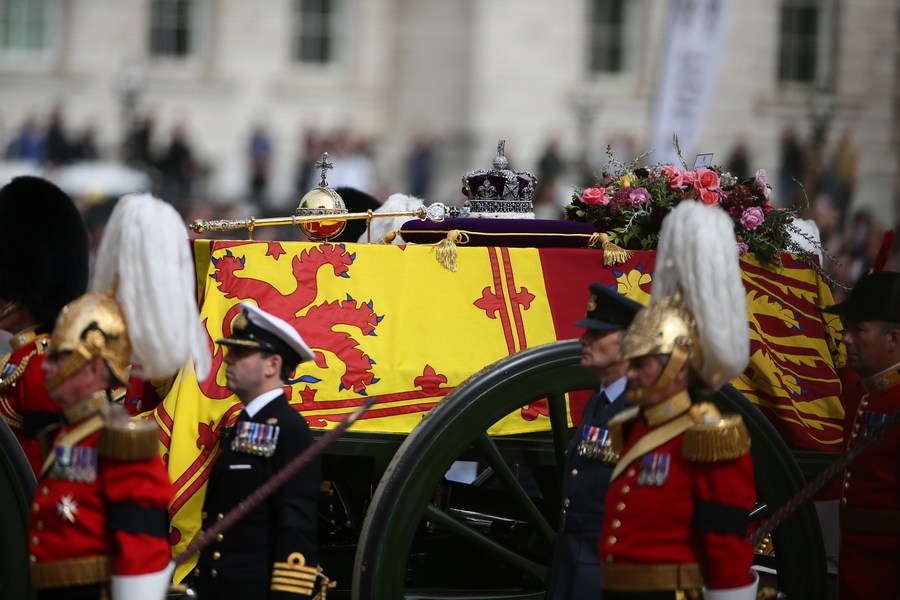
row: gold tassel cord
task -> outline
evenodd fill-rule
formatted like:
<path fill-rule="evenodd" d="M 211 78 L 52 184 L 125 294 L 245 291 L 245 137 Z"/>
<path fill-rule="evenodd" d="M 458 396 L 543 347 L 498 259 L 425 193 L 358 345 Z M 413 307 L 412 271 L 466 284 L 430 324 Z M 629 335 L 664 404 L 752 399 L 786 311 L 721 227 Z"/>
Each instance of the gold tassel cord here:
<path fill-rule="evenodd" d="M 599 243 L 604 253 L 604 266 L 612 266 L 622 264 L 628 261 L 633 255 L 633 251 L 622 248 L 611 242 L 607 233 L 596 233 L 591 238 L 588 245 L 593 246 Z"/>
<path fill-rule="evenodd" d="M 469 244 L 469 238 L 466 233 L 459 230 L 451 230 L 444 239 L 436 244 L 435 256 L 439 264 L 449 271 L 456 272 L 458 267 L 458 254 L 456 244 Z"/>

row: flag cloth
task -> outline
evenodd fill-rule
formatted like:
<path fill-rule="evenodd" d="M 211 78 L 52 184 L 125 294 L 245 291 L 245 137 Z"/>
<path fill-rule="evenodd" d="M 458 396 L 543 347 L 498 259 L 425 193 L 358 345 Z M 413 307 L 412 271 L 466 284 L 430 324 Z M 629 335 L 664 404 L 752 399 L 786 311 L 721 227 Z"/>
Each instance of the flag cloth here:
<path fill-rule="evenodd" d="M 604 267 L 602 250 L 477 247 L 458 247 L 458 270 L 451 273 L 437 263 L 433 247 L 417 246 L 194 240 L 200 312 L 213 354 L 212 376 L 200 385 L 189 368 L 167 383 L 168 392 L 152 414 L 159 424 L 169 473 L 177 492 L 170 511 L 172 548 L 177 555 L 198 534 L 204 487 L 222 426 L 233 425 L 242 404 L 226 389 L 222 349 L 213 342 L 229 334 L 241 301 L 248 300 L 294 325 L 315 353 L 315 359 L 299 366 L 285 390 L 289 400 L 306 418 L 312 429 L 330 429 L 371 395 L 379 400 L 354 426 L 354 431 L 407 434 L 436 403 L 473 373 L 509 354 L 556 340 L 576 338 L 584 331 L 573 324 L 584 315 L 590 282 L 601 282 L 646 305 L 649 299 L 656 253 L 638 251 L 626 264 Z M 840 323 L 826 320 L 813 307 L 831 303 L 830 293 L 813 270 L 785 255 L 785 269 L 776 275 L 748 258 L 742 262 L 748 294 L 753 359 L 747 371 L 734 385 L 765 411 L 788 442 L 807 449 L 838 449 L 843 413 L 837 368 L 844 359 L 833 340 Z M 492 436 L 550 429 L 544 400 L 525 406 L 490 429 Z M 577 422 L 586 395 L 570 394 L 570 422 Z M 192 560 L 178 566 L 176 581 L 192 570 Z"/>

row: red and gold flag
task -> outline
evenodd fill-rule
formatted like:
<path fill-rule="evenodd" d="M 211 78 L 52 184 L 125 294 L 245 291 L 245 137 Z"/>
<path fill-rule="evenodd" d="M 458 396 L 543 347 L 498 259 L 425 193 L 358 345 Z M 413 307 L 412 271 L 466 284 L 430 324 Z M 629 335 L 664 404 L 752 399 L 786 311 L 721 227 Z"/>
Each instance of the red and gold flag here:
<path fill-rule="evenodd" d="M 638 251 L 626 264 L 604 267 L 602 250 L 486 247 L 459 247 L 456 273 L 439 266 L 432 247 L 416 246 L 216 241 L 194 241 L 201 314 L 213 354 L 213 375 L 199 386 L 190 369 L 178 375 L 154 413 L 161 430 L 168 468 L 177 492 L 171 511 L 173 552 L 178 553 L 198 534 L 203 491 L 222 425 L 232 425 L 242 405 L 225 387 L 222 349 L 213 342 L 229 334 L 241 301 L 248 300 L 294 325 L 315 353 L 315 360 L 299 365 L 285 392 L 314 430 L 330 428 L 372 395 L 379 400 L 354 426 L 354 430 L 407 434 L 431 407 L 473 373 L 509 354 L 556 340 L 577 338 L 582 331 L 573 324 L 584 315 L 590 282 L 601 282 L 646 305 L 649 300 L 656 253 Z M 831 302 L 830 294 L 813 270 L 786 259 L 787 267 L 776 275 L 747 259 L 742 263 L 748 295 L 753 358 L 749 369 L 735 385 L 762 408 L 788 441 L 804 448 L 829 448 L 840 442 L 841 398 L 836 368 L 843 360 L 833 340 L 835 324 L 824 321 L 814 306 Z M 490 430 L 492 436 L 548 429 L 546 404 L 538 401 L 507 417 Z M 572 394 L 571 413 L 577 422 L 583 397 Z M 179 580 L 192 568 L 185 562 L 176 574 Z"/>

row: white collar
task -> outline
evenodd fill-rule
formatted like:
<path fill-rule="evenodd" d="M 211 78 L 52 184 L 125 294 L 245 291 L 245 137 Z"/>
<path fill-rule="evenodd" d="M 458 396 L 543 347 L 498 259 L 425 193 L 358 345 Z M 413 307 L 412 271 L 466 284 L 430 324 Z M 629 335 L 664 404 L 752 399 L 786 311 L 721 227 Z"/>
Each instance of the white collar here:
<path fill-rule="evenodd" d="M 244 406 L 244 412 L 251 418 L 252 418 L 271 401 L 283 394 L 283 388 L 276 388 L 260 395 Z"/>
<path fill-rule="evenodd" d="M 615 381 L 607 387 L 601 387 L 600 391 L 605 392 L 609 402 L 612 402 L 625 392 L 627 386 L 628 380 L 626 376 L 623 376 Z"/>

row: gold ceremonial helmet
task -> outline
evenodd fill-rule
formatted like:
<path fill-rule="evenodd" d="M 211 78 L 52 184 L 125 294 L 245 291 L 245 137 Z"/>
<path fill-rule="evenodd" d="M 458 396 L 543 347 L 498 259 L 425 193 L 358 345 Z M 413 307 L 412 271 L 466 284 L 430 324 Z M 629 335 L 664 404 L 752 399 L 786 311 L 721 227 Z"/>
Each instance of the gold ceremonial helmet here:
<path fill-rule="evenodd" d="M 639 311 L 625 333 L 620 348 L 620 361 L 650 355 L 669 355 L 670 358 L 659 378 L 651 387 L 635 391 L 636 397 L 649 394 L 666 386 L 680 370 L 686 360 L 691 360 L 693 368 L 698 369 L 704 360 L 695 319 L 685 306 L 681 294 L 676 292 L 673 296 L 664 298 Z"/>
<path fill-rule="evenodd" d="M 56 321 L 49 347 L 49 354 L 55 354 L 70 351 L 70 355 L 53 377 L 45 383 L 47 390 L 52 389 L 76 372 L 94 357 L 101 357 L 120 384 L 128 385 L 128 371 L 131 349 L 125 318 L 121 309 L 111 296 L 97 293 L 87 293 L 64 307 Z"/>

